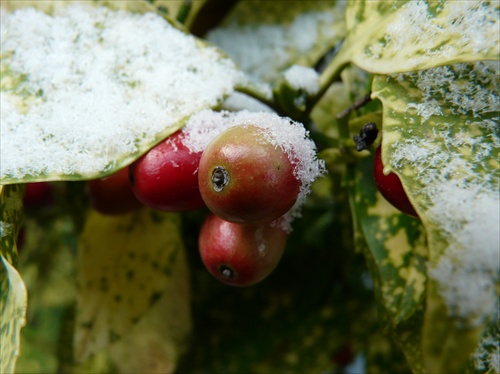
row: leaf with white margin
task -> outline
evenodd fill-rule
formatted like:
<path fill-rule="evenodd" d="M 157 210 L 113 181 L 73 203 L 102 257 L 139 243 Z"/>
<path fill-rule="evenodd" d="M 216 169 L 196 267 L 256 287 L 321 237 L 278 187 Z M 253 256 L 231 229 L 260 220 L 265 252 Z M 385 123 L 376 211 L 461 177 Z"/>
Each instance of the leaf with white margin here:
<path fill-rule="evenodd" d="M 85 2 L 54 8 L 52 16 L 28 7 L 10 13 L 1 8 L 1 74 L 1 120 L 2 142 L 0 157 L 2 161 L 1 176 L 2 184 L 46 180 L 81 180 L 105 176 L 131 163 L 155 144 L 181 127 L 190 116 L 205 108 L 217 106 L 244 79 L 233 63 L 217 49 L 175 28 L 163 18 L 153 13 L 141 14 L 89 5 Z"/>
<path fill-rule="evenodd" d="M 183 246 L 179 232 L 179 222 L 178 215 L 168 214 L 143 209 L 139 211 L 119 216 L 106 216 L 90 211 L 80 239 L 78 266 L 78 279 L 79 291 L 77 299 L 77 309 L 75 339 L 75 357 L 82 362 L 91 354 L 121 339 L 158 301 L 163 295 L 172 279 L 172 274 L 178 262 Z M 177 295 L 182 298 L 188 295 Z"/>
<path fill-rule="evenodd" d="M 499 154 L 500 150 L 499 112 L 500 104 L 500 83 L 497 78 L 500 71 L 500 61 L 445 66 L 418 72 L 389 76 L 377 76 L 374 81 L 373 97 L 382 100 L 384 110 L 382 157 L 387 172 L 392 171 L 398 174 L 426 229 L 429 245 L 428 286 L 426 314 L 422 338 L 426 369 L 432 372 L 453 371 L 459 370 L 476 345 L 482 330 L 494 311 L 498 294 L 497 284 L 500 278 L 500 239 L 497 234 L 500 221 L 498 186 L 500 182 Z"/>
<path fill-rule="evenodd" d="M 415 1 L 357 0 L 348 2 L 346 13 L 347 36 L 340 51 L 328 69 L 335 71 L 350 61 L 361 68 L 372 73 L 387 74 L 425 69 L 462 62 L 468 62 L 500 58 L 500 34 L 498 33 L 500 16 L 500 3 L 496 1 L 481 1 L 477 0 L 463 1 Z"/>
<path fill-rule="evenodd" d="M 335 46 L 345 36 L 345 22 L 344 18 L 345 6 L 344 1 L 296 1 L 292 2 L 280 1 L 275 2 L 271 1 L 265 2 L 257 0 L 238 2 L 220 26 L 210 31 L 207 35 L 207 39 L 220 47 L 225 51 L 239 64 L 240 68 L 254 79 L 271 83 L 280 80 L 282 72 L 293 65 L 313 66 L 327 51 Z"/>
<path fill-rule="evenodd" d="M 155 373 L 171 373 L 175 372 L 178 360 L 180 354 L 185 352 L 188 343 L 187 339 L 191 331 L 190 290 L 188 268 L 184 251 L 179 251 L 176 263 L 172 270 L 171 278 L 160 299 L 121 340 L 110 346 L 110 357 L 115 366 L 120 372 Z"/>

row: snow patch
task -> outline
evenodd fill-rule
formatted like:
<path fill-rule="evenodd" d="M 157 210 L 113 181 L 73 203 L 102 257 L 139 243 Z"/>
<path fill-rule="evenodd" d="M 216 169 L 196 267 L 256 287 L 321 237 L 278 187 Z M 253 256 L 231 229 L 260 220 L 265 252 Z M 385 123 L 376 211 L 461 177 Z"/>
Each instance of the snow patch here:
<path fill-rule="evenodd" d="M 69 174 L 77 173 L 90 174 L 104 171 L 117 160 L 139 151 L 167 129 L 200 109 L 217 105 L 220 99 L 231 92 L 234 86 L 243 79 L 230 60 L 222 58 L 215 48 L 201 46 L 196 39 L 174 28 L 159 16 L 151 13 L 141 15 L 99 7 L 74 5 L 56 9 L 53 17 L 28 7 L 11 13 L 2 12 L 1 35 L 2 67 L 1 118 L 1 175 L 17 178 L 44 173 Z"/>
<path fill-rule="evenodd" d="M 319 75 L 314 69 L 304 66 L 294 65 L 286 70 L 284 74 L 284 78 L 291 87 L 296 90 L 304 90 L 307 94 L 312 95 L 316 94 L 319 90 Z"/>

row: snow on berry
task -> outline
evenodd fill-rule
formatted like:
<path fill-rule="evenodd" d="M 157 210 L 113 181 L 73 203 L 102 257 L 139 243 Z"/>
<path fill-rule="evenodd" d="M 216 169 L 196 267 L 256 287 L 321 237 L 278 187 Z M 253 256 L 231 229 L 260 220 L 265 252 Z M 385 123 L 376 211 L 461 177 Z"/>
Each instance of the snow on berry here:
<path fill-rule="evenodd" d="M 325 169 L 323 160 L 318 159 L 314 142 L 310 139 L 303 125 L 288 118 L 281 117 L 274 113 L 241 111 L 237 112 L 217 112 L 209 110 L 204 110 L 190 118 L 182 131 L 187 135 L 183 143 L 194 152 L 203 151 L 210 142 L 220 133 L 234 126 L 248 126 L 252 125 L 262 128 L 265 139 L 276 147 L 280 147 L 287 155 L 294 165 L 294 174 L 301 183 L 301 188 L 296 204 L 282 218 L 278 220 L 283 229 L 289 231 L 291 222 L 300 215 L 300 210 L 310 189 L 312 182 L 324 173 Z"/>

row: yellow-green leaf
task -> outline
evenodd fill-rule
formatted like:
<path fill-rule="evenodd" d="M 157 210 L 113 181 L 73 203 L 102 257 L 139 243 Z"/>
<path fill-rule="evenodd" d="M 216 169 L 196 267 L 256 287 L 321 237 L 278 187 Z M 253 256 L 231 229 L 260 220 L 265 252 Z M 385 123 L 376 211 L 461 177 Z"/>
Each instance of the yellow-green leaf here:
<path fill-rule="evenodd" d="M 104 216 L 94 212 L 90 212 L 80 239 L 78 267 L 78 282 L 79 288 L 75 337 L 75 355 L 78 360 L 83 360 L 91 354 L 121 339 L 161 298 L 168 289 L 174 270 L 183 263 L 178 260 L 183 249 L 179 231 L 179 221 L 177 215 L 160 213 L 144 209 L 140 211 L 120 216 Z M 177 302 L 184 303 L 188 294 L 176 294 Z"/>
<path fill-rule="evenodd" d="M 175 371 L 179 356 L 187 347 L 187 339 L 191 331 L 190 293 L 188 269 L 184 252 L 179 251 L 176 263 L 172 270 L 171 278 L 160 299 L 143 317 L 139 322 L 128 331 L 123 339 L 110 346 L 111 360 L 120 372 L 155 373 L 171 373 Z"/>

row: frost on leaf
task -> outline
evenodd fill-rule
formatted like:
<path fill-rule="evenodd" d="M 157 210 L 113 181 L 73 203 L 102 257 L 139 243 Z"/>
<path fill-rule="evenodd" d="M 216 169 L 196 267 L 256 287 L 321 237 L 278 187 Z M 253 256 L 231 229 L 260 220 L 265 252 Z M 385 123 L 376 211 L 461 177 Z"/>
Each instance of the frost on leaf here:
<path fill-rule="evenodd" d="M 420 0 L 412 1 L 370 1 L 363 0 L 349 2 L 346 17 L 348 35 L 340 53 L 347 60 L 372 73 L 393 73 L 424 69 L 461 62 L 477 61 L 488 59 L 498 59 L 500 55 L 500 32 L 499 34 L 500 6 L 498 1 L 471 0 L 467 1 L 445 1 L 433 2 Z"/>
<path fill-rule="evenodd" d="M 418 72 L 375 78 L 373 95 L 382 101 L 384 107 L 383 126 L 383 161 L 387 169 L 397 173 L 426 228 L 429 244 L 429 258 L 428 273 L 431 291 L 427 300 L 429 313 L 439 313 L 426 319 L 429 335 L 436 326 L 430 326 L 446 317 L 451 325 L 441 331 L 446 334 L 461 328 L 481 329 L 494 312 L 497 298 L 497 285 L 500 279 L 500 239 L 498 235 L 500 224 L 500 200 L 498 189 L 500 180 L 499 155 L 500 150 L 499 111 L 500 84 L 498 77 L 500 63 L 496 61 L 446 66 Z M 451 349 L 441 357 L 451 360 L 457 355 Z M 429 306 L 442 303 L 446 315 L 438 316 L 441 309 Z"/>
<path fill-rule="evenodd" d="M 79 288 L 75 336 L 75 358 L 82 360 L 103 348 L 124 338 L 130 329 L 142 319 L 160 299 L 169 288 L 173 273 L 179 265 L 180 253 L 183 249 L 179 233 L 178 223 L 174 215 L 163 214 L 145 209 L 138 212 L 121 216 L 103 216 L 95 212 L 90 212 L 80 240 L 78 266 L 78 284 Z M 183 305 L 188 294 L 169 295 L 180 299 L 176 301 Z"/>
<path fill-rule="evenodd" d="M 55 9 L 51 16 L 31 8 L 24 8 L 10 13 L 1 9 L 1 148 L 1 178 L 4 183 L 48 179 L 86 179 L 110 173 L 131 162 L 158 141 L 181 127 L 186 118 L 202 109 L 218 105 L 240 80 L 241 75 L 230 60 L 223 58 L 216 48 L 203 45 L 200 41 L 174 28 L 161 17 L 153 13 L 135 14 L 122 10 L 79 5 L 70 5 Z"/>

